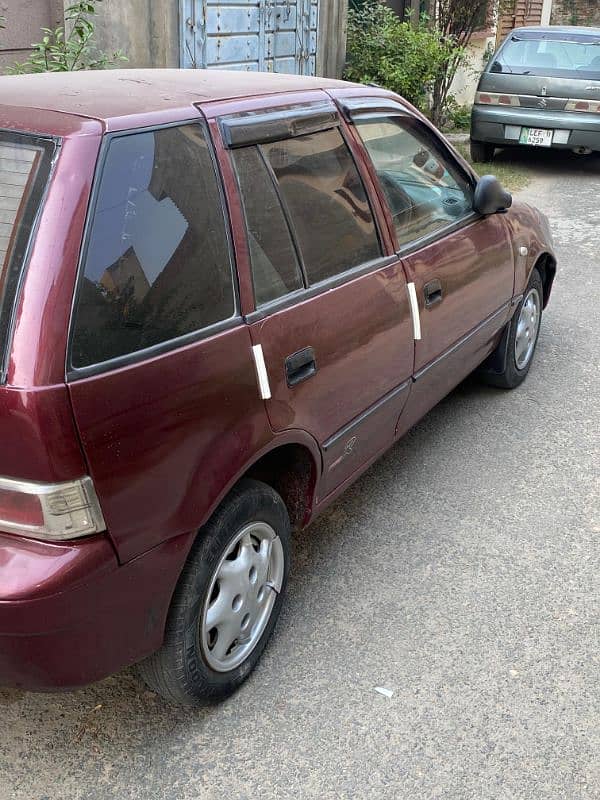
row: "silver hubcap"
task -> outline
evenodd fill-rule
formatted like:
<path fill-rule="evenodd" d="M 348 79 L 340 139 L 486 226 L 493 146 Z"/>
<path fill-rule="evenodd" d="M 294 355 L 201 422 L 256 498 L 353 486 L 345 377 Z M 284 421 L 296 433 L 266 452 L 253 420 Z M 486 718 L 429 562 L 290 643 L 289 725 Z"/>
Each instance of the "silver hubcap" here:
<path fill-rule="evenodd" d="M 218 565 L 212 578 L 202 616 L 200 638 L 203 655 L 210 667 L 216 671 L 223 672 L 234 669 L 246 659 L 258 643 L 270 618 L 277 595 L 281 589 L 284 572 L 284 554 L 281 542 L 272 527 L 266 523 L 254 522 L 242 529 L 233 540 Z"/>
<path fill-rule="evenodd" d="M 517 325 L 515 343 L 515 361 L 518 369 L 524 369 L 531 359 L 534 350 L 537 337 L 540 320 L 540 314 L 541 306 L 539 293 L 536 288 L 531 288 L 527 294 L 522 305 Z"/>

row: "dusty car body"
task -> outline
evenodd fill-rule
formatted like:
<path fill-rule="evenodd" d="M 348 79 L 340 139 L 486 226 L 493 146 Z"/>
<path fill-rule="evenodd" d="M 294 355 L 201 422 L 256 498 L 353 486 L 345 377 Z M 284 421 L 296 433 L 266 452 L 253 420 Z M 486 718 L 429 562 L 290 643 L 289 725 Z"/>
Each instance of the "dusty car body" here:
<path fill-rule="evenodd" d="M 476 161 L 491 160 L 495 146 L 517 145 L 567 149 L 583 154 L 600 150 L 600 29 L 577 27 L 550 26 L 514 29 L 491 59 L 479 82 L 472 112 L 471 132 L 472 154 Z"/>
<path fill-rule="evenodd" d="M 42 690 L 80 686 L 144 659 L 149 684 L 178 702 L 225 695 L 245 678 L 272 630 L 288 571 L 287 530 L 307 526 L 385 450 L 467 375 L 478 368 L 502 385 L 517 385 L 527 374 L 556 267 L 547 220 L 533 208 L 510 200 L 493 179 L 482 181 L 426 120 L 395 95 L 383 90 L 321 79 L 219 72 L 134 70 L 0 78 L 0 183 L 5 202 L 2 280 L 0 424 L 0 683 Z"/>

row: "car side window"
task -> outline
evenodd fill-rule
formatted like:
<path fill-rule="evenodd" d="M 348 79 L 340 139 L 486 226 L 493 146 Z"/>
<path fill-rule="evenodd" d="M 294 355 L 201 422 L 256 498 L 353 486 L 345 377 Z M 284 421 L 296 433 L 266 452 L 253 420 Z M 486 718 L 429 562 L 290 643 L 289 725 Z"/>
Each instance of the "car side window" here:
<path fill-rule="evenodd" d="M 309 285 L 314 284 L 369 261 L 377 259 L 382 255 L 374 219 L 363 184 L 350 152 L 339 130 L 332 129 L 261 145 L 261 150 L 275 177 L 293 229 Z"/>
<path fill-rule="evenodd" d="M 252 271 L 256 307 L 260 306 L 285 295 L 304 286 L 302 274 L 290 232 L 272 180 L 257 145 L 233 150 L 233 158 L 243 203 Z"/>
<path fill-rule="evenodd" d="M 448 158 L 442 155 L 432 136 L 418 121 L 408 117 L 394 116 L 383 116 L 375 118 L 369 117 L 355 120 L 356 127 L 371 158 L 390 208 L 399 244 L 403 246 L 432 234 L 442 229 L 473 212 L 473 190 L 470 183 L 451 162 Z"/>
<path fill-rule="evenodd" d="M 217 174 L 203 128 L 196 123 L 179 126 L 121 136 L 111 140 L 101 175 L 74 312 L 71 351 L 71 366 L 80 368 L 99 363 L 177 338 L 232 317 L 236 311 L 230 250 Z"/>

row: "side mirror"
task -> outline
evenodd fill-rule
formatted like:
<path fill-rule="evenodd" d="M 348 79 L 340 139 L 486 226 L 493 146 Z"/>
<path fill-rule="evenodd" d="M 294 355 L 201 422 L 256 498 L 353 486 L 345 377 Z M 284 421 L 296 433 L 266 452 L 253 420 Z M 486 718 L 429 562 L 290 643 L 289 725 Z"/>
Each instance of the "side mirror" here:
<path fill-rule="evenodd" d="M 494 214 L 506 210 L 512 206 L 512 195 L 506 191 L 498 179 L 492 175 L 485 175 L 480 178 L 475 189 L 473 205 L 476 212 L 485 215 Z"/>

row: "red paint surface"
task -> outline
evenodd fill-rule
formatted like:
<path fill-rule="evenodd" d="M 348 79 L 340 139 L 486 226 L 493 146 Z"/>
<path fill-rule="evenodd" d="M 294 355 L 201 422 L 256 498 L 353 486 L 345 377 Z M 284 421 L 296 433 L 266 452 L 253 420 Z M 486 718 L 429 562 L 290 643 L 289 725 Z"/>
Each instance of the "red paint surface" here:
<path fill-rule="evenodd" d="M 0 682 L 38 688 L 73 686 L 92 681 L 135 661 L 160 646 L 171 595 L 197 530 L 248 468 L 270 450 L 284 444 L 299 444 L 310 454 L 315 478 L 305 515 L 311 520 L 401 434 L 451 389 L 493 349 L 505 317 L 499 316 L 413 384 L 412 372 L 434 361 L 489 315 L 522 291 L 537 257 L 551 248 L 537 213 L 523 206 L 465 227 L 447 239 L 252 324 L 240 317 L 231 329 L 140 362 L 65 384 L 68 326 L 87 207 L 103 131 L 207 116 L 224 182 L 237 267 L 242 316 L 253 311 L 253 295 L 241 206 L 228 152 L 221 147 L 216 118 L 220 114 L 315 101 L 325 97 L 393 95 L 318 79 L 220 73 L 128 71 L 0 79 L 0 126 L 61 136 L 61 148 L 17 307 L 7 386 L 0 387 L 0 475 L 50 483 L 92 475 L 109 533 L 72 543 L 48 544 L 0 533 Z M 356 159 L 380 225 L 384 254 L 393 254 L 394 236 L 384 198 L 361 142 L 346 124 L 341 125 Z M 286 385 L 284 357 L 306 346 L 314 346 L 319 369 L 316 376 L 292 389 Z M 263 345 L 273 397 L 265 403 L 259 397 L 251 350 L 253 342 Z M 406 279 L 416 282 L 424 338 L 414 346 L 406 289 Z M 422 285 L 435 277 L 442 283 L 444 302 L 425 311 Z M 383 406 L 378 401 L 406 379 L 408 387 Z M 324 443 L 358 418 L 359 424 L 324 450 Z M 529 257 L 517 257 L 520 244 L 529 247 Z M 364 410 L 378 409 L 362 420 Z"/>

